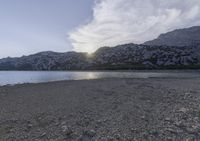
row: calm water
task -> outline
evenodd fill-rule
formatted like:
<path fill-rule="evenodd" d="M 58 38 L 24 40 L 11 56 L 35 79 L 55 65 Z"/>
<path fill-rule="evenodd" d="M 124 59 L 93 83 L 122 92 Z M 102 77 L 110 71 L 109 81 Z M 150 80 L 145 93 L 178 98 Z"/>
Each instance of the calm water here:
<path fill-rule="evenodd" d="M 88 72 L 90 71 L 86 72 L 56 71 L 49 72 L 45 71 L 0 71 L 0 85 L 7 85 L 7 84 L 11 85 L 25 83 L 32 83 L 47 82 L 63 80 L 74 80 L 91 79 L 110 78 L 153 78 L 151 77 L 159 78 L 183 78 L 200 77 L 200 71 L 143 71 L 123 72 L 109 72 L 111 71 L 103 72 L 92 72 L 94 71 Z"/>

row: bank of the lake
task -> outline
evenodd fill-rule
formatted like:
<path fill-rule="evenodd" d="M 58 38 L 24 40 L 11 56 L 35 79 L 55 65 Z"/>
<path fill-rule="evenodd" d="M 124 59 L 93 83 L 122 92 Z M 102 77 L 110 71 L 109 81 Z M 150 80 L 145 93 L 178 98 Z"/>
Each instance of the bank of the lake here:
<path fill-rule="evenodd" d="M 72 80 L 89 80 L 93 79 L 112 78 L 195 78 L 199 77 L 200 79 L 200 71 L 198 70 L 131 70 L 123 71 L 117 70 L 119 71 L 0 71 L 0 86 L 7 85 L 11 85 L 27 83 L 32 83 L 51 82 L 55 81 Z"/>
<path fill-rule="evenodd" d="M 68 81 L 34 84 L 27 84 L 11 86 L 4 86 L 0 87 L 0 141 L 30 141 L 34 140 L 41 141 L 94 141 L 115 141 L 119 140 L 126 141 L 130 140 L 166 141 L 200 140 L 200 103 L 200 78 L 177 79 L 161 78 L 151 78 L 147 79 L 111 79 L 89 80 Z"/>

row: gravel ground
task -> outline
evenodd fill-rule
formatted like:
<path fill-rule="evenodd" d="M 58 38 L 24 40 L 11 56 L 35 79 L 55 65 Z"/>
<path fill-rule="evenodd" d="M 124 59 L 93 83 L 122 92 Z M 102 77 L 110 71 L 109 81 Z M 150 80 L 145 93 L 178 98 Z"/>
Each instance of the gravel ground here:
<path fill-rule="evenodd" d="M 93 80 L 67 81 L 47 83 L 37 84 L 26 84 L 11 86 L 4 86 L 0 87 L 0 141 L 200 141 L 200 78 L 178 79 L 151 79 L 107 79 Z"/>

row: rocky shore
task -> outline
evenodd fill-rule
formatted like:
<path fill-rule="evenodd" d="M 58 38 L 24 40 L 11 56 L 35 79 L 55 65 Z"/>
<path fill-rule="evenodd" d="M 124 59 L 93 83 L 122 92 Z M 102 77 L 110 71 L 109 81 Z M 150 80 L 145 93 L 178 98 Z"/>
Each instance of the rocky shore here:
<path fill-rule="evenodd" d="M 47 83 L 37 84 L 26 84 L 11 86 L 4 86 L 0 87 L 0 140 L 3 141 L 200 141 L 200 78 L 176 79 L 151 79 L 109 79 L 93 80 L 67 81 Z"/>

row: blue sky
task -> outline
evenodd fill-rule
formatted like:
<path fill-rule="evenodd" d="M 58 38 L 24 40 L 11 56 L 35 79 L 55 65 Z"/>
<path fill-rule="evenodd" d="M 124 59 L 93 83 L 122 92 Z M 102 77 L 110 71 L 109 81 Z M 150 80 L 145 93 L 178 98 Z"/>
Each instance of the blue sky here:
<path fill-rule="evenodd" d="M 43 51 L 51 51 L 64 52 L 73 50 L 80 52 L 93 52 L 100 47 L 105 46 L 113 46 L 128 43 L 137 43 L 139 44 L 157 37 L 162 33 L 165 33 L 180 28 L 184 28 L 194 26 L 200 26 L 200 0 L 0 0 L 0 58 L 11 56 L 21 56 Z"/>
<path fill-rule="evenodd" d="M 67 51 L 72 50 L 72 46 L 68 38 L 68 32 L 72 31 L 76 27 L 80 25 L 85 24 L 91 18 L 92 14 L 92 8 L 94 4 L 94 0 L 0 0 L 0 58 L 10 56 L 19 56 L 26 55 L 42 51 L 50 50 L 54 51 L 63 52 Z"/>

